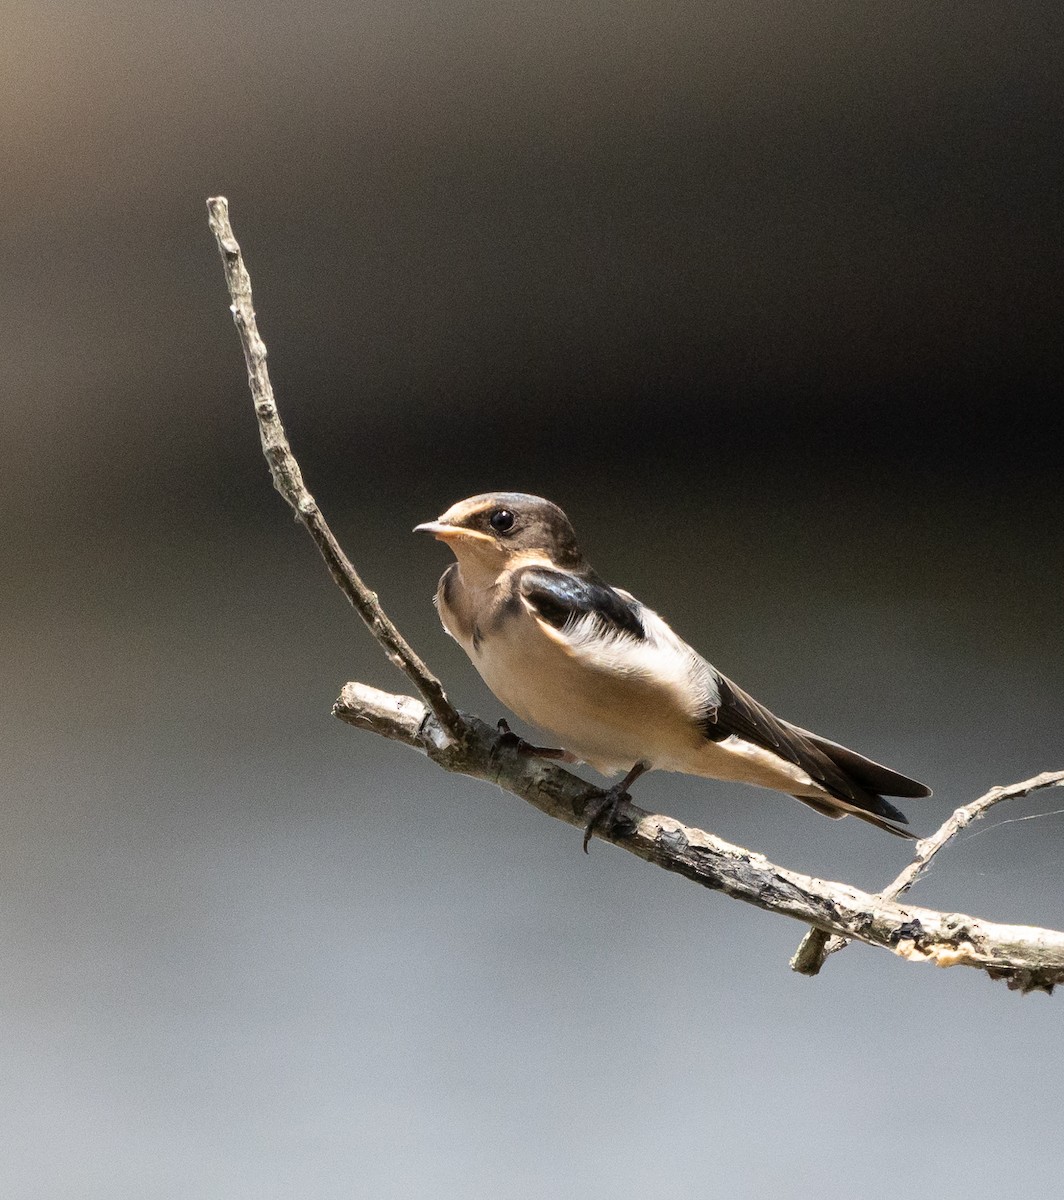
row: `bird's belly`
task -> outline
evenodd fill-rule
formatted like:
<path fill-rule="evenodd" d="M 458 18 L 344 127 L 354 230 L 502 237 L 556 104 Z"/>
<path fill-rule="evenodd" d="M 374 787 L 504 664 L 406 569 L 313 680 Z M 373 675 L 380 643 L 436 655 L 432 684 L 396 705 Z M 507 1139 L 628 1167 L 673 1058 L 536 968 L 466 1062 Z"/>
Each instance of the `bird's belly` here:
<path fill-rule="evenodd" d="M 536 629 L 521 638 L 488 638 L 469 656 L 492 692 L 513 712 L 557 740 L 560 746 L 607 775 L 629 770 L 639 760 L 651 766 L 673 769 L 672 762 L 690 757 L 702 739 L 672 688 L 639 674 L 597 669 Z"/>

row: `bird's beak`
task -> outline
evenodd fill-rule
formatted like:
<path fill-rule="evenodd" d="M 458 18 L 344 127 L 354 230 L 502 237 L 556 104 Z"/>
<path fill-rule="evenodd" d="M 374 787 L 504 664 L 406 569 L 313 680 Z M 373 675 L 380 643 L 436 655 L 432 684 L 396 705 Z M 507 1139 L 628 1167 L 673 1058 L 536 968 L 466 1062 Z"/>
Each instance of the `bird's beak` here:
<path fill-rule="evenodd" d="M 431 534 L 438 540 L 448 543 L 459 540 L 492 542 L 491 538 L 481 532 L 462 527 L 450 525 L 440 519 L 420 524 L 414 527 L 413 532 L 423 532 Z"/>
<path fill-rule="evenodd" d="M 438 540 L 447 541 L 468 531 L 447 524 L 438 520 L 423 523 L 414 527 L 413 532 L 423 532 L 432 534 Z"/>

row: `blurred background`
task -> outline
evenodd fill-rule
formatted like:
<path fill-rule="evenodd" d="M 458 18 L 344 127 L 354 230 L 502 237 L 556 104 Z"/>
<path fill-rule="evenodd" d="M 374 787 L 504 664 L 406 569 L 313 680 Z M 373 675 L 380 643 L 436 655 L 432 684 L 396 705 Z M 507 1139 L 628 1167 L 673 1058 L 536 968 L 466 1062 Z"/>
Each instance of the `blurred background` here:
<path fill-rule="evenodd" d="M 446 776 L 412 753 L 334 722 L 328 708 L 347 678 L 403 689 L 269 486 L 204 198 L 225 193 L 251 271 L 278 398 L 309 484 L 371 586 L 463 705 L 492 720 L 502 713 L 436 623 L 430 600 L 447 551 L 408 532 L 466 494 L 499 487 L 544 493 L 567 508 L 599 572 L 663 612 L 708 657 L 780 713 L 930 782 L 936 798 L 907 806 L 921 834 L 988 787 L 1063 766 L 1060 133 L 1060 7 L 671 2 L 175 4 L 6 4 L 0 62 L 3 511 L 0 869 L 0 1191 L 6 1197 L 700 1197 L 716 1195 L 996 1197 L 1060 1186 L 1061 1090 L 1045 1062 L 1060 1038 L 1062 998 L 1020 997 L 970 971 L 935 971 L 854 946 L 811 981 L 786 969 L 802 928 L 699 890 L 600 843 L 581 856 L 578 834 L 489 786 Z M 905 845 L 856 822 L 828 823 L 786 797 L 664 775 L 640 783 L 638 799 L 806 871 L 876 889 L 908 861 Z M 1062 793 L 1053 791 L 999 810 L 942 856 L 913 901 L 1004 920 L 1064 926 Z"/>

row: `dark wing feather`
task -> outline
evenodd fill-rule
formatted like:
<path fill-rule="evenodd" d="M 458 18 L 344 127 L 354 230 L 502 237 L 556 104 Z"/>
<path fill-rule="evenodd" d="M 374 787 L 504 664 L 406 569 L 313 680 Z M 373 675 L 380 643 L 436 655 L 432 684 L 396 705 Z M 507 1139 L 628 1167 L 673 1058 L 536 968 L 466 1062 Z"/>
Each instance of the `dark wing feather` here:
<path fill-rule="evenodd" d="M 716 742 L 733 735 L 771 751 L 801 768 L 830 794 L 868 814 L 873 823 L 906 837 L 905 832 L 891 828 L 881 820 L 906 822 L 907 817 L 879 793 L 916 797 L 931 794 L 925 786 L 825 739 L 821 738 L 780 719 L 725 677 L 714 671 L 714 686 L 701 725 L 705 736 Z M 820 811 L 818 805 L 805 797 L 797 797 Z"/>
<path fill-rule="evenodd" d="M 796 730 L 805 738 L 825 753 L 836 765 L 861 786 L 870 791 L 891 796 L 911 798 L 924 798 L 932 795 L 932 790 L 927 786 L 830 740 L 803 730 Z"/>
<path fill-rule="evenodd" d="M 558 630 L 591 615 L 603 630 L 644 640 L 646 635 L 637 604 L 626 599 L 591 573 L 570 573 L 542 567 L 527 567 L 520 571 L 516 584 L 519 591 L 540 618 Z"/>
<path fill-rule="evenodd" d="M 816 782 L 833 794 L 850 802 L 857 801 L 860 794 L 844 773 L 837 768 L 830 758 L 795 727 L 780 719 L 723 675 L 715 672 L 716 693 L 702 721 L 703 732 L 710 740 L 721 741 L 732 735 L 774 752 L 787 761 L 799 766 Z"/>

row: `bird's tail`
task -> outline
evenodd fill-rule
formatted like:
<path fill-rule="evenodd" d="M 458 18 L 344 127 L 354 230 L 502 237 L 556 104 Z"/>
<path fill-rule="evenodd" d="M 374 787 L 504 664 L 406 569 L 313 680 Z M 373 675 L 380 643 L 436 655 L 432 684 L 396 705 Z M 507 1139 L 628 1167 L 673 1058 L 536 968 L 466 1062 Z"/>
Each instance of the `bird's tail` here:
<path fill-rule="evenodd" d="M 827 739 L 803 730 L 802 735 L 813 743 L 855 786 L 853 795 L 845 797 L 795 797 L 824 815 L 836 819 L 851 814 L 899 837 L 912 839 L 916 836 L 895 823 L 907 823 L 907 817 L 883 796 L 918 798 L 930 796 L 932 792 L 927 786 Z"/>
<path fill-rule="evenodd" d="M 859 807 L 857 801 L 827 800 L 816 799 L 794 793 L 794 797 L 824 816 L 834 819 L 839 819 L 848 815 L 852 815 L 896 836 L 914 841 L 917 836 L 907 829 L 901 828 L 886 817 L 870 810 Z M 874 796 L 873 800 L 878 801 L 894 815 L 893 821 L 908 821 L 904 814 L 878 796 Z"/>

